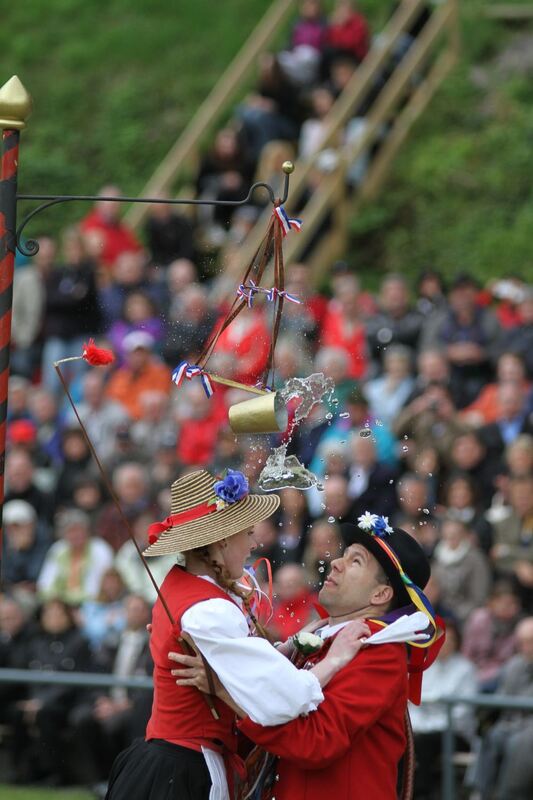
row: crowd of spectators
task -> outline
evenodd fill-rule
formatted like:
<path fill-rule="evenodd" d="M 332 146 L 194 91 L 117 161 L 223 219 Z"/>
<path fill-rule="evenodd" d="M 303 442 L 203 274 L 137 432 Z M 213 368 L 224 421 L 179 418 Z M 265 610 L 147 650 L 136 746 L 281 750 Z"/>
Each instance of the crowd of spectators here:
<path fill-rule="evenodd" d="M 274 607 L 269 629 L 276 638 L 288 636 L 308 621 L 329 563 L 343 548 L 341 524 L 370 508 L 417 537 L 433 563 L 430 598 L 451 627 L 447 648 L 426 679 L 426 696 L 434 700 L 456 688 L 533 695 L 531 644 L 533 605 L 533 367 L 532 355 L 533 289 L 516 278 L 483 287 L 470 275 L 461 272 L 447 278 L 429 269 L 412 285 L 399 274 L 383 274 L 377 293 L 368 291 L 348 264 L 340 261 L 331 270 L 329 295 L 314 292 L 305 263 L 288 265 L 287 290 L 302 302 L 285 305 L 275 363 L 275 383 L 321 370 L 336 383 L 335 398 L 314 410 L 293 433 L 290 449 L 321 478 L 325 490 L 282 489 L 279 515 L 256 526 L 257 555 L 270 557 L 274 571 Z M 209 400 L 199 379 L 174 387 L 170 372 L 182 358 L 194 364 L 207 337 L 227 308 L 216 287 L 190 258 L 179 257 L 164 269 L 119 218 L 116 205 L 98 200 L 93 211 L 65 236 L 62 252 L 45 236 L 34 262 L 17 265 L 13 326 L 14 344 L 8 406 L 3 592 L 0 608 L 0 665 L 63 670 L 107 670 L 119 675 L 150 672 L 146 627 L 155 594 L 116 508 L 104 490 L 87 445 L 51 365 L 55 359 L 79 354 L 90 336 L 116 351 L 116 363 L 91 369 L 83 361 L 65 362 L 63 369 L 85 424 L 140 548 L 146 546 L 148 525 L 169 513 L 169 484 L 185 471 L 204 466 L 218 474 L 227 467 L 243 469 L 255 488 L 264 460 L 281 436 L 235 437 L 227 425 L 228 406 L 247 395 L 218 385 Z M 0 686 L 6 751 L 26 754 L 13 760 L 13 780 L 105 781 L 110 758 L 143 724 L 150 702 L 119 690 L 93 694 L 70 687 Z M 260 299 L 228 328 L 208 366 L 216 372 L 251 385 L 264 372 L 272 317 Z M 472 712 L 458 709 L 457 722 L 465 748 L 481 747 L 480 763 L 494 764 L 490 787 L 509 780 L 521 774 L 515 762 L 531 734 L 531 714 L 504 714 L 486 736 Z M 412 716 L 422 758 L 417 798 L 430 797 L 436 776 L 426 768 L 438 753 L 445 714 L 436 706 L 423 707 Z M 175 558 L 161 556 L 150 563 L 160 583 Z M 24 339 L 30 308 L 34 338 Z M 97 234 L 100 258 L 94 259 Z"/>
<path fill-rule="evenodd" d="M 324 491 L 282 489 L 279 514 L 255 526 L 256 557 L 268 556 L 274 569 L 274 606 L 268 629 L 276 639 L 288 636 L 307 623 L 330 561 L 343 550 L 342 524 L 368 510 L 382 514 L 417 538 L 433 563 L 428 594 L 451 631 L 444 652 L 425 678 L 424 698 L 434 701 L 460 690 L 533 696 L 533 288 L 517 278 L 482 286 L 468 273 L 444 276 L 429 268 L 413 284 L 397 273 L 382 275 L 377 292 L 370 291 L 346 262 L 338 262 L 329 274 L 329 294 L 315 292 L 306 263 L 288 265 L 285 288 L 302 302 L 285 304 L 275 360 L 275 382 L 320 371 L 335 381 L 334 399 L 316 409 L 294 432 L 289 450 L 320 477 Z M 116 508 L 104 490 L 88 447 L 53 369 L 54 360 L 79 355 L 89 336 L 112 348 L 118 358 L 112 366 L 90 369 L 80 360 L 62 366 L 80 413 L 139 546 L 146 547 L 148 525 L 169 513 L 170 483 L 186 471 L 203 466 L 218 474 L 228 467 L 243 469 L 254 489 L 266 458 L 280 436 L 235 437 L 227 424 L 228 406 L 248 395 L 217 385 L 211 400 L 196 379 L 175 388 L 170 372 L 183 358 L 193 364 L 235 295 L 221 299 L 220 287 L 199 258 L 191 222 L 164 204 L 151 208 L 144 238 L 121 223 L 120 204 L 100 199 L 92 211 L 58 241 L 41 235 L 39 252 L 31 262 L 17 264 L 15 279 L 0 613 L 0 667 L 111 672 L 119 676 L 151 673 L 146 626 L 155 594 Z M 335 95 L 328 86 L 342 65 L 346 81 L 368 49 L 369 28 L 349 3 L 340 2 L 328 24 L 318 3 L 307 0 L 285 51 L 265 62 L 262 89 L 239 110 L 242 126 L 221 131 L 199 170 L 198 191 L 201 198 L 236 199 L 250 183 L 267 131 L 294 123 L 289 134 L 277 129 L 271 140 L 307 135 L 304 150 L 317 132 L 299 114 L 287 76 L 324 111 Z M 150 707 L 150 694 L 119 690 L 95 692 L 69 687 L 0 684 L 0 753 L 10 756 L 11 781 L 104 782 L 113 756 L 133 736 L 141 733 Z M 533 714 L 504 712 L 496 723 L 459 707 L 454 718 L 464 748 L 480 751 L 475 782 L 483 798 L 522 798 L 519 787 L 532 780 L 527 755 L 533 736 Z M 260 297 L 224 332 L 208 365 L 214 372 L 247 384 L 255 383 L 266 367 L 272 316 Z M 438 781 L 435 771 L 446 714 L 438 704 L 412 710 L 419 757 L 416 798 L 430 798 Z M 149 563 L 160 584 L 175 557 L 158 557 Z M 225 208 L 208 221 L 226 233 L 236 222 Z M 238 151 L 244 132 L 251 161 Z M 101 197 L 119 196 L 117 187 L 103 187 Z"/>

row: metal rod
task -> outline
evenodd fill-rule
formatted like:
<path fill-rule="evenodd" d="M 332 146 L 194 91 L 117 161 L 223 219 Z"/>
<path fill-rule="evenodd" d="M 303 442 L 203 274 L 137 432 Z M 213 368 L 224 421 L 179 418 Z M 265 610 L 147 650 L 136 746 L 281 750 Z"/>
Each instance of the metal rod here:
<path fill-rule="evenodd" d="M 21 240 L 24 230 L 30 221 L 41 212 L 55 205 L 68 202 L 89 202 L 102 201 L 122 203 L 142 203 L 147 204 L 213 206 L 228 206 L 237 207 L 247 204 L 256 190 L 262 188 L 266 190 L 272 204 L 283 204 L 288 197 L 290 176 L 292 169 L 292 163 L 290 171 L 284 170 L 284 179 L 283 196 L 277 200 L 273 189 L 268 183 L 261 181 L 253 183 L 246 196 L 240 200 L 170 199 L 122 196 L 78 195 L 55 195 L 19 194 L 15 197 L 17 201 L 44 201 L 24 217 L 16 232 L 16 246 L 20 253 L 31 258 L 40 250 L 37 241 L 29 238 L 24 244 Z"/>
<path fill-rule="evenodd" d="M 9 369 L 14 266 L 16 246 L 16 200 L 18 169 L 19 130 L 2 130 L 2 153 L 0 177 L 0 585 L 1 583 L 1 561 L 3 549 L 3 536 L 2 517 L 4 498 L 4 479 Z"/>
<path fill-rule="evenodd" d="M 454 772 L 453 757 L 455 746 L 455 739 L 453 725 L 453 707 L 450 703 L 446 709 L 447 721 L 447 725 L 442 734 L 442 748 L 441 759 L 442 781 L 442 800 L 454 800 L 455 796 L 455 779 Z"/>

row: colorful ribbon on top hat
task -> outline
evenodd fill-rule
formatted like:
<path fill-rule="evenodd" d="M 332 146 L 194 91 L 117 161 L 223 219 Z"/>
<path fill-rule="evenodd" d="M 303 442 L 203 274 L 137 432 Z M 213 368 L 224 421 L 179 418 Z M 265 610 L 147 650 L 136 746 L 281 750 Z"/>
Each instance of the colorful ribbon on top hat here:
<path fill-rule="evenodd" d="M 214 393 L 214 390 L 208 374 L 202 368 L 197 365 L 193 365 L 186 361 L 182 361 L 174 370 L 172 374 L 172 380 L 179 388 L 184 379 L 191 380 L 195 377 L 200 376 L 205 393 L 208 398 L 212 397 Z"/>
<path fill-rule="evenodd" d="M 289 217 L 283 206 L 276 206 L 273 211 L 274 216 L 278 220 L 284 237 L 292 230 L 296 230 L 298 233 L 301 229 L 302 223 L 300 219 Z"/>

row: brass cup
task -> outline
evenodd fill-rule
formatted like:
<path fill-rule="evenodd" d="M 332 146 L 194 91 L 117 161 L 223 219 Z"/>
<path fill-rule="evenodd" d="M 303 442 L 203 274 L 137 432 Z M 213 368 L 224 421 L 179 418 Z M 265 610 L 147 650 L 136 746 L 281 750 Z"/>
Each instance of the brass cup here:
<path fill-rule="evenodd" d="M 284 402 L 277 392 L 269 392 L 261 396 L 235 404 L 229 408 L 229 422 L 233 433 L 272 433 L 285 431 L 288 425 L 288 412 Z"/>

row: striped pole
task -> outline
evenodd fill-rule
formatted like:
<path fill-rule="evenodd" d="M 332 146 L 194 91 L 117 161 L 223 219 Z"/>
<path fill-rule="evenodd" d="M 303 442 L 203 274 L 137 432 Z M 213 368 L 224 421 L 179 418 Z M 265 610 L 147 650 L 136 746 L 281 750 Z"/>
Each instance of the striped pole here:
<path fill-rule="evenodd" d="M 20 130 L 25 126 L 25 121 L 31 110 L 31 99 L 18 78 L 14 75 L 0 90 L 0 128 L 2 132 L 2 153 L 0 175 L 0 559 L 1 559 L 3 539 L 2 522 L 2 514 L 4 499 L 4 479 L 8 385 L 14 264 L 16 247 L 16 219 L 18 154 Z"/>

